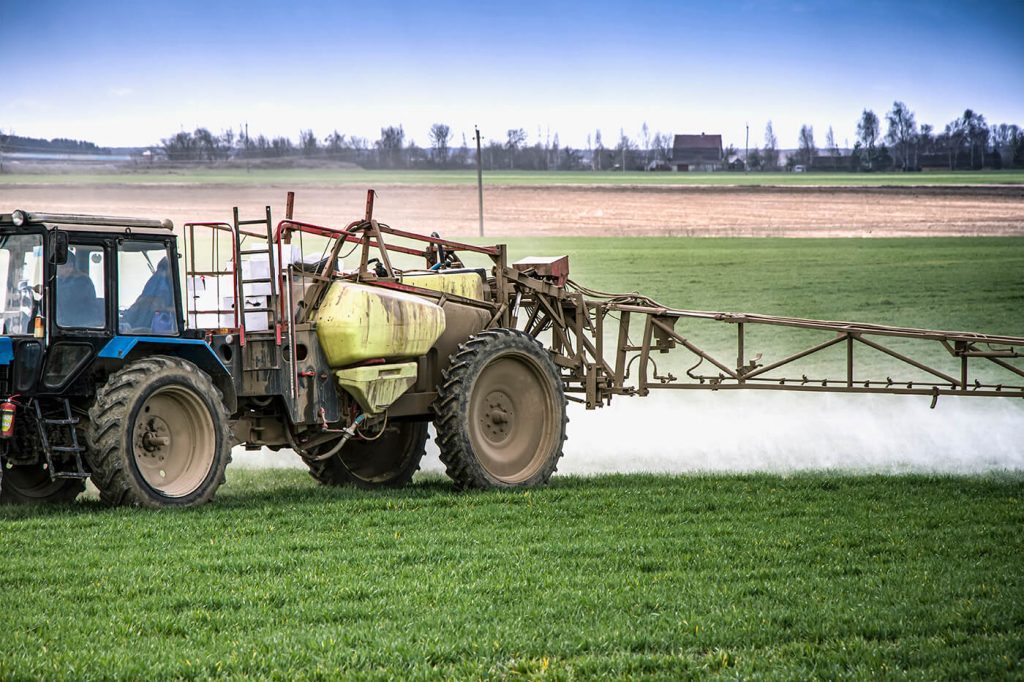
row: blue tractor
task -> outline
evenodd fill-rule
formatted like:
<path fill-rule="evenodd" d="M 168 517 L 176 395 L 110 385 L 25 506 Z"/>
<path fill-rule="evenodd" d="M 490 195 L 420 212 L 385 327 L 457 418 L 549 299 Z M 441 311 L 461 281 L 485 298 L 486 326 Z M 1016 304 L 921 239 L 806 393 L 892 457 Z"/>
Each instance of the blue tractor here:
<path fill-rule="evenodd" d="M 0 216 L 0 393 L 5 398 L 0 443 L 0 499 L 9 502 L 69 501 L 84 490 L 85 480 L 91 476 L 104 499 L 113 504 L 190 505 L 209 500 L 222 480 L 230 455 L 229 412 L 236 399 L 228 370 L 206 341 L 184 330 L 176 237 L 168 221 L 92 216 L 41 214 L 16 211 Z"/>

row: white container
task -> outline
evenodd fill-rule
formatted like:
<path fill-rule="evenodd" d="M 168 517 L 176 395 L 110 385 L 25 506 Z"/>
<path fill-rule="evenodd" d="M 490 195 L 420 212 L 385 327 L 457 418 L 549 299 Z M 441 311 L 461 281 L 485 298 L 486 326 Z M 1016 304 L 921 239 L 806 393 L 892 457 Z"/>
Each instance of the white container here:
<path fill-rule="evenodd" d="M 256 254 L 242 260 L 242 280 L 261 279 L 269 279 L 271 275 L 271 267 L 268 257 Z M 243 293 L 246 297 L 255 296 L 268 296 L 272 294 L 271 282 L 252 282 L 243 284 Z"/>
<path fill-rule="evenodd" d="M 188 323 L 189 328 L 196 329 L 215 329 L 223 326 L 220 322 L 218 313 L 190 313 Z"/>
<path fill-rule="evenodd" d="M 270 300 L 268 296 L 257 296 L 255 297 L 247 297 L 244 301 L 244 320 L 245 328 L 249 331 L 269 331 L 269 318 L 268 309 Z M 226 312 L 221 314 L 221 326 L 234 327 L 234 313 Z M 223 297 L 222 302 L 222 310 L 233 311 L 235 307 L 233 297 Z"/>
<path fill-rule="evenodd" d="M 225 310 L 222 301 L 226 299 L 232 301 L 233 279 L 229 274 L 218 276 L 199 276 L 187 277 L 186 288 L 188 316 L 187 322 L 189 327 L 195 329 L 214 329 L 233 325 L 233 318 L 231 324 L 225 325 L 220 312 Z M 226 310 L 232 310 L 234 306 L 228 306 Z"/>
<path fill-rule="evenodd" d="M 253 311 L 251 312 L 246 312 L 244 318 L 246 331 L 269 331 L 269 315 L 264 311 Z M 227 328 L 235 328 L 234 313 L 223 313 L 220 317 L 220 327 Z"/>

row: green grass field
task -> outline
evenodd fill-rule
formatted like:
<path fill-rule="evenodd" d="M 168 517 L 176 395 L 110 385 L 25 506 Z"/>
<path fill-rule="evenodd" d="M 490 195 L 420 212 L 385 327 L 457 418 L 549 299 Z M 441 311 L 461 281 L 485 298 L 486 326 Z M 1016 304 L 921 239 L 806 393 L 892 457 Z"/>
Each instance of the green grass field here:
<path fill-rule="evenodd" d="M 860 174 L 840 173 L 661 173 L 485 171 L 484 182 L 489 185 L 684 185 L 743 186 L 766 185 L 797 186 L 885 186 L 1011 184 L 1024 184 L 1024 171 L 945 172 Z M 130 172 L 38 173 L 0 173 L 0 186 L 7 184 L 259 184 L 354 185 L 364 186 L 392 184 L 463 185 L 476 183 L 476 173 L 472 171 L 415 171 L 336 169 L 255 169 L 248 171 L 242 168 L 202 169 L 203 168 Z"/>
<path fill-rule="evenodd" d="M 401 492 L 375 493 L 317 488 L 301 471 L 234 473 L 215 506 L 181 513 L 101 509 L 90 501 L 70 510 L 2 509 L 0 543 L 3 548 L 0 679 L 195 679 L 213 677 L 292 679 L 574 679 L 646 677 L 681 680 L 714 672 L 728 677 L 976 679 L 1019 677 L 1024 671 L 1024 578 L 1021 573 L 1024 479 L 1017 475 L 971 478 L 803 476 L 615 477 L 558 480 L 547 489 L 516 493 L 453 494 L 446 482 L 428 478 Z"/>
<path fill-rule="evenodd" d="M 1011 678 L 1024 676 L 1024 538 L 1024 473 L 966 477 L 806 475 L 556 478 L 550 487 L 527 492 L 455 494 L 446 480 L 422 476 L 404 491 L 379 493 L 317 487 L 302 471 L 231 471 L 215 505 L 187 512 L 108 510 L 89 497 L 69 508 L 0 508 L 0 679 L 193 679 L 217 676 L 286 679 L 479 679 L 691 678 L 714 672 L 729 677 L 836 678 L 908 677 L 918 679 Z M 868 240 L 620 239 L 511 240 L 512 256 L 570 253 L 575 279 L 606 291 L 641 290 L 668 305 L 839 318 L 1024 335 L 1024 239 L 872 239 Z M 608 436 L 628 439 L 628 424 Z"/>

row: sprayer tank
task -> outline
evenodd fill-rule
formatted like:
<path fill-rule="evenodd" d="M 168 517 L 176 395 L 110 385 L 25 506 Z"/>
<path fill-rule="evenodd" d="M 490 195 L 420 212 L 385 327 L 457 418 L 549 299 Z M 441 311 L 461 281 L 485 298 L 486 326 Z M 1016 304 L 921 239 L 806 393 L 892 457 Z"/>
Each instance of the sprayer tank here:
<path fill-rule="evenodd" d="M 392 359 L 417 357 L 427 353 L 445 330 L 445 315 L 441 307 L 424 298 L 403 292 L 344 281 L 335 281 L 330 286 L 316 318 L 317 334 L 329 365 L 335 369 L 372 359 Z"/>

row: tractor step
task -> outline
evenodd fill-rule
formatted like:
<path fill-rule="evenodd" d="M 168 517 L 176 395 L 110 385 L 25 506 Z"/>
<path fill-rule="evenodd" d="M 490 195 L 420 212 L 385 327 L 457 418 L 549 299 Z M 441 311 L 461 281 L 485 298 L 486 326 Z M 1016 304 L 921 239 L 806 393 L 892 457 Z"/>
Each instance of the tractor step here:
<path fill-rule="evenodd" d="M 57 471 L 55 472 L 51 470 L 50 474 L 52 479 L 73 479 L 84 480 L 90 478 L 91 474 L 88 472 L 80 471 Z"/>
<path fill-rule="evenodd" d="M 86 471 L 81 455 L 86 449 L 79 444 L 75 427 L 80 420 L 72 416 L 69 402 L 66 398 L 61 400 L 63 409 L 63 416 L 56 418 L 51 418 L 44 416 L 39 400 L 33 400 L 36 417 L 36 424 L 46 463 L 46 468 L 49 473 L 51 480 L 64 479 L 84 479 L 89 477 L 90 473 Z M 72 454 L 74 458 L 74 468 L 69 470 L 58 470 L 54 464 L 54 453 Z M 67 428 L 69 437 L 63 440 L 69 440 L 71 445 L 51 445 L 51 436 L 59 434 L 59 428 L 54 432 L 49 431 L 53 427 Z"/>

